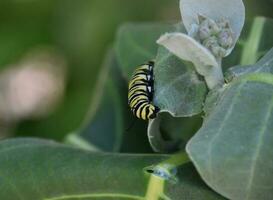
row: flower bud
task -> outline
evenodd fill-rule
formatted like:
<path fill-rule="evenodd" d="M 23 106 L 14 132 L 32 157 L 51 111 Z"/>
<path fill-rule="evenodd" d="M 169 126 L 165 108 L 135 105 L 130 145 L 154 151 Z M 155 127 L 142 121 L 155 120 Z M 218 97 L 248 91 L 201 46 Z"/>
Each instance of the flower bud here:
<path fill-rule="evenodd" d="M 233 34 L 230 29 L 226 29 L 228 28 L 224 29 L 219 33 L 218 38 L 218 42 L 220 46 L 226 49 L 231 48 L 233 45 Z"/>
<path fill-rule="evenodd" d="M 226 56 L 227 52 L 227 50 L 219 46 L 214 46 L 216 47 L 212 47 L 212 53 L 217 57 L 218 57 L 222 58 Z"/>
<path fill-rule="evenodd" d="M 213 55 L 217 57 L 221 57 L 221 58 L 225 56 L 227 52 L 225 48 L 221 47 L 218 42 L 218 38 L 215 36 L 213 36 L 209 38 L 203 42 L 203 44 L 206 48 L 210 50 Z"/>
<path fill-rule="evenodd" d="M 206 16 L 199 15 L 198 18 L 199 22 L 198 39 L 202 41 L 207 39 L 212 36 L 216 35 L 220 32 L 220 28 L 218 24 L 213 20 L 205 17 Z"/>
<path fill-rule="evenodd" d="M 213 47 L 218 47 L 219 45 L 218 46 L 218 41 L 216 37 L 214 36 L 211 37 L 203 41 L 203 44 L 207 49 L 212 50 Z"/>
<path fill-rule="evenodd" d="M 198 33 L 199 38 L 200 40 L 204 40 L 210 37 L 211 35 L 211 33 L 209 29 L 207 28 L 209 27 L 202 26 L 204 27 L 200 27 Z"/>

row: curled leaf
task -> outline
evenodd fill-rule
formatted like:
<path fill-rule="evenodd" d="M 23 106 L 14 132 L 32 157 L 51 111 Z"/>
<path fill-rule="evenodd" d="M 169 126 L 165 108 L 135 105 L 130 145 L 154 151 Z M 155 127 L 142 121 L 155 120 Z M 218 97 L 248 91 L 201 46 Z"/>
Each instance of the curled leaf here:
<path fill-rule="evenodd" d="M 186 126 L 192 122 L 182 123 L 185 121 L 185 117 L 190 117 L 201 113 L 203 104 L 207 90 L 205 83 L 198 75 L 191 64 L 180 59 L 163 47 L 160 47 L 156 59 L 154 71 L 155 78 L 154 89 L 154 98 L 153 103 L 161 108 L 161 112 L 156 119 L 149 122 L 148 133 L 150 143 L 155 151 L 171 151 L 180 147 L 184 147 L 186 143 L 191 136 L 186 132 L 191 132 L 192 128 L 187 129 Z M 184 117 L 184 119 L 178 118 L 173 117 Z M 165 141 L 167 137 L 169 141 Z M 166 138 L 163 138 L 165 134 Z"/>
<path fill-rule="evenodd" d="M 162 47 L 163 48 L 159 48 L 158 54 L 156 58 L 156 62 L 154 72 L 155 77 L 154 90 L 154 104 L 160 107 L 160 110 L 170 112 L 174 116 L 179 117 L 192 116 L 201 112 L 202 110 L 202 104 L 206 94 L 207 90 L 204 81 L 200 80 L 192 65 L 181 60 Z"/>
<path fill-rule="evenodd" d="M 160 37 L 157 43 L 167 48 L 171 52 L 183 60 L 192 62 L 195 66 L 196 70 L 200 75 L 204 76 L 206 81 L 209 88 L 212 88 L 223 83 L 223 78 L 221 66 L 219 64 L 216 59 L 208 49 L 207 49 L 191 37 L 185 34 L 180 33 L 168 33 Z"/>
<path fill-rule="evenodd" d="M 166 112 L 161 112 L 156 119 L 150 120 L 148 128 L 148 135 L 149 141 L 154 151 L 159 152 L 172 152 L 176 151 L 180 149 L 185 149 L 186 144 L 190 139 L 197 131 L 201 127 L 202 119 L 200 115 L 198 115 L 191 117 L 173 117 L 170 113 Z"/>
<path fill-rule="evenodd" d="M 273 47 L 271 50 L 267 52 L 267 54 L 254 65 L 242 66 L 236 66 L 229 69 L 228 70 L 225 77 L 228 82 L 232 81 L 233 79 L 238 77 L 241 76 L 252 73 L 269 73 L 273 74 Z"/>

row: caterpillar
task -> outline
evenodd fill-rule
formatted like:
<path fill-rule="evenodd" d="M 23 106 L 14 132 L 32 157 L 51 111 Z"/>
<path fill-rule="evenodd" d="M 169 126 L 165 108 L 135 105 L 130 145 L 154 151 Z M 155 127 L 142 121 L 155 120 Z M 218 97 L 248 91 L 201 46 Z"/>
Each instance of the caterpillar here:
<path fill-rule="evenodd" d="M 158 113 L 160 109 L 156 106 L 152 104 L 153 97 L 154 91 L 154 78 L 153 74 L 154 62 L 150 61 L 146 64 L 144 64 L 140 66 L 135 70 L 129 83 L 128 92 L 128 103 L 131 110 L 136 117 L 140 119 L 147 120 L 156 118 L 157 114 Z"/>

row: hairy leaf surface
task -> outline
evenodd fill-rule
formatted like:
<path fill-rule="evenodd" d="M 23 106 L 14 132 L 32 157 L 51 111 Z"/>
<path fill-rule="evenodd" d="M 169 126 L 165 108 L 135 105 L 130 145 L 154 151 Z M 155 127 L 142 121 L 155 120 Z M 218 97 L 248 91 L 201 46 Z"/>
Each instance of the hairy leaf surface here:
<path fill-rule="evenodd" d="M 171 119 L 171 116 L 167 117 L 168 113 L 173 117 L 190 117 L 199 114 L 202 110 L 203 102 L 207 92 L 206 84 L 196 73 L 192 64 L 184 61 L 175 56 L 163 47 L 160 47 L 157 55 L 156 64 L 154 71 L 155 78 L 154 89 L 155 90 L 154 97 L 154 104 L 158 106 L 161 110 L 159 117 L 149 122 L 148 133 L 150 142 L 154 150 L 159 151 L 169 151 L 179 146 L 183 148 L 183 143 L 187 141 L 185 135 L 189 135 L 193 134 L 193 129 L 183 126 L 183 123 L 175 123 L 175 121 L 183 122 L 186 119 Z M 181 131 L 181 134 L 176 134 L 167 127 L 174 122 L 176 129 Z M 165 133 L 161 132 L 165 128 Z"/>
<path fill-rule="evenodd" d="M 238 78 L 227 86 L 218 96 L 214 94 L 214 96 L 209 103 L 215 102 L 214 108 L 210 109 L 201 129 L 197 133 L 187 144 L 187 152 L 201 175 L 208 185 L 221 194 L 231 199 L 268 199 L 272 196 L 273 178 L 272 174 L 273 170 L 273 166 L 271 157 L 273 156 L 273 137 L 272 133 L 273 125 L 273 75 L 269 74 L 262 73 L 258 74 L 252 74 Z"/>
<path fill-rule="evenodd" d="M 267 53 L 267 54 L 254 65 L 242 66 L 237 66 L 229 69 L 227 73 L 226 74 L 226 78 L 229 82 L 230 81 L 235 78 L 244 75 L 254 73 L 268 73 L 272 74 L 273 72 L 273 48 Z M 271 45 L 273 46 L 273 44 Z"/>

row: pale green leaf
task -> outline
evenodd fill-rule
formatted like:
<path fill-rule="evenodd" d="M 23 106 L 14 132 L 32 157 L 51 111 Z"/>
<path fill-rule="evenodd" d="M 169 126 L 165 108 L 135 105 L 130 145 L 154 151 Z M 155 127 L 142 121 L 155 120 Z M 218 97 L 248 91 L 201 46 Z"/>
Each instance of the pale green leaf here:
<path fill-rule="evenodd" d="M 202 122 L 202 119 L 200 115 L 195 116 L 191 117 L 175 117 L 171 116 L 168 112 L 163 112 L 158 115 L 157 119 L 150 120 L 148 128 L 148 133 L 149 141 L 154 151 L 159 152 L 172 152 L 181 149 L 185 149 L 186 144 L 191 137 L 196 133 L 201 126 Z"/>
<path fill-rule="evenodd" d="M 174 33 L 168 33 L 160 37 L 157 43 L 167 48 L 171 52 L 182 60 L 189 61 L 193 63 L 197 72 L 204 77 L 209 88 L 211 89 L 218 85 L 223 85 L 223 76 L 221 66 L 217 61 L 213 54 L 207 49 L 191 37 L 179 32 Z"/>
<path fill-rule="evenodd" d="M 172 117 L 190 117 L 199 114 L 202 110 L 203 103 L 207 92 L 207 89 L 204 81 L 202 81 L 195 71 L 191 64 L 180 59 L 163 47 L 161 47 L 158 52 L 154 73 L 155 77 L 154 90 L 154 104 L 158 106 L 161 110 L 161 112 L 157 118 L 149 122 L 148 133 L 149 141 L 155 151 L 169 151 L 175 148 L 182 148 L 190 135 L 192 135 L 198 126 L 200 120 L 194 120 L 179 118 L 175 119 Z M 194 128 L 185 127 L 185 123 L 181 123 L 184 121 L 193 125 Z M 172 124 L 175 129 L 169 129 Z M 164 128 L 165 133 L 162 133 Z"/>
<path fill-rule="evenodd" d="M 214 99 L 215 106 L 206 117 L 202 127 L 187 145 L 187 151 L 191 159 L 204 180 L 210 186 L 216 191 L 230 199 L 238 199 L 242 200 L 247 199 L 270 199 L 273 195 L 273 175 L 272 177 L 273 166 L 272 159 L 270 159 L 273 155 L 273 137 L 272 132 L 273 126 L 273 75 L 269 74 L 262 73 L 258 74 L 250 74 L 239 78 L 227 85 L 218 97 Z"/>
<path fill-rule="evenodd" d="M 207 91 L 206 86 L 204 82 L 197 74 L 191 64 L 184 61 L 180 59 L 174 55 L 164 48 L 159 48 L 158 54 L 156 58 L 156 62 L 154 72 L 155 79 L 154 88 L 154 104 L 160 107 L 161 111 L 166 111 L 177 117 L 183 117 L 196 115 L 202 111 L 202 103 L 205 97 Z"/>
<path fill-rule="evenodd" d="M 252 73 L 268 73 L 273 74 L 273 47 L 267 54 L 254 65 L 243 66 L 239 66 L 233 67 L 228 70 L 226 74 L 226 78 L 228 81 L 232 81 L 232 79 L 233 79 L 240 76 Z"/>

